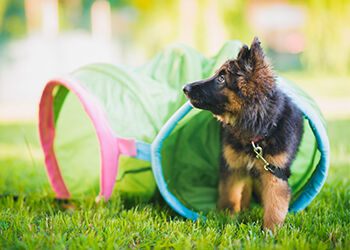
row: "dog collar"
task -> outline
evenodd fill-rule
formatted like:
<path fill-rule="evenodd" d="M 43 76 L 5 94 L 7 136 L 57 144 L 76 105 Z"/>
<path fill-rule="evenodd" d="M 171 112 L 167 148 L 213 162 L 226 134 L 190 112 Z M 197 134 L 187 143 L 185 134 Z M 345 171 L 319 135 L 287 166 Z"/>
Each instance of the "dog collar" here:
<path fill-rule="evenodd" d="M 268 130 L 264 135 L 263 137 L 260 137 L 250 140 L 250 142 L 259 143 L 261 142 L 271 135 L 277 128 L 277 123 L 274 121 L 272 121 L 271 125 L 270 123 L 270 128 Z"/>
<path fill-rule="evenodd" d="M 278 178 L 279 178 L 285 181 L 288 181 L 288 178 L 289 176 L 285 170 L 273 165 L 269 164 L 267 167 L 268 171 L 274 175 Z"/>

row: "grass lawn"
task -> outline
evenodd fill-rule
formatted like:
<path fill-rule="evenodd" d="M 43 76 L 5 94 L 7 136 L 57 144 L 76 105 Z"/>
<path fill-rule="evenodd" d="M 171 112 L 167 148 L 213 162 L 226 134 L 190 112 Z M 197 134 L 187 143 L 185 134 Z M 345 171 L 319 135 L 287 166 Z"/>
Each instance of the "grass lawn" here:
<path fill-rule="evenodd" d="M 37 138 L 36 126 L 32 123 L 0 124 L 0 248 L 139 248 L 202 248 L 260 248 L 265 249 L 278 248 L 309 249 L 350 248 L 350 119 L 328 121 L 328 129 L 331 142 L 331 166 L 326 184 L 315 200 L 302 212 L 288 215 L 284 226 L 274 235 L 263 233 L 260 228 L 262 221 L 262 211 L 259 207 L 243 213 L 231 219 L 223 214 L 211 213 L 206 222 L 186 220 L 174 212 L 162 201 L 155 201 L 148 203 L 141 203 L 125 200 L 115 193 L 109 202 L 101 204 L 94 203 L 95 196 L 66 203 L 55 199 L 47 179 L 42 160 L 42 155 Z"/>

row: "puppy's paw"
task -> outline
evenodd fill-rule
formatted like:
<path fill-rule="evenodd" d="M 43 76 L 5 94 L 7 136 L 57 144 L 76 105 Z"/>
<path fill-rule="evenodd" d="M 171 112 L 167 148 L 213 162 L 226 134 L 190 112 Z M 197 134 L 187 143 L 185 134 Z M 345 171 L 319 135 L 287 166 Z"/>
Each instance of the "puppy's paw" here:
<path fill-rule="evenodd" d="M 283 226 L 283 222 L 278 223 L 268 222 L 268 221 L 263 223 L 263 229 L 265 232 L 269 232 L 273 233 L 277 232 L 279 228 Z"/>
<path fill-rule="evenodd" d="M 217 209 L 220 211 L 228 212 L 232 218 L 238 211 L 239 213 L 240 209 L 237 209 L 237 208 L 233 202 L 227 201 L 219 200 L 217 205 Z"/>

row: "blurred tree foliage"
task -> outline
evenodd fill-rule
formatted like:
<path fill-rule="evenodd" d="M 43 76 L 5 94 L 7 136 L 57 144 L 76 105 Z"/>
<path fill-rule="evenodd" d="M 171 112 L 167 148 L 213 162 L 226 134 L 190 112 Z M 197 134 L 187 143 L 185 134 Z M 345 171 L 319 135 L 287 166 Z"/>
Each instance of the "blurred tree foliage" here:
<path fill-rule="evenodd" d="M 135 7 L 138 11 L 138 17 L 132 27 L 135 32 L 135 38 L 146 48 L 148 56 L 154 55 L 159 49 L 165 45 L 174 41 L 178 37 L 178 33 L 179 9 L 179 0 L 166 0 L 168 1 L 160 0 L 130 0 L 130 4 Z"/>
<path fill-rule="evenodd" d="M 66 0 L 60 0 L 58 5 L 59 11 L 59 22 L 60 30 L 84 29 L 89 29 L 90 25 L 90 10 L 92 3 L 93 5 L 94 0 L 82 0 L 78 1 Z"/>
<path fill-rule="evenodd" d="M 179 27 L 181 15 L 180 0 L 150 0 L 146 1 L 142 0 L 130 0 L 130 3 L 139 11 L 139 16 L 134 26 L 137 37 L 149 50 L 147 51 L 149 55 L 153 55 L 158 50 L 167 44 L 177 40 L 181 27 Z M 247 22 L 246 9 L 249 1 L 235 0 L 223 0 L 218 3 L 219 18 L 223 21 L 228 34 L 227 39 L 239 39 L 247 43 L 251 42 L 253 34 Z M 195 28 L 194 29 L 194 40 L 196 48 L 203 51 L 207 50 L 206 37 L 210 35 L 208 30 L 205 26 L 206 13 L 205 12 L 210 2 L 209 0 L 198 0 L 196 3 L 196 9 L 193 15 Z"/>
<path fill-rule="evenodd" d="M 26 29 L 25 17 L 24 4 L 24 0 L 0 0 L 0 39 L 2 40 L 7 39 L 13 37 L 18 37 L 26 33 Z"/>
<path fill-rule="evenodd" d="M 3 0 L 3 1 L 0 5 L 0 30 L 1 32 L 4 18 L 5 9 L 6 11 L 7 7 L 9 1 L 7 0 Z"/>
<path fill-rule="evenodd" d="M 60 29 L 64 30 L 77 29 L 82 29 L 89 30 L 91 22 L 90 21 L 91 5 L 97 0 L 58 0 Z M 117 9 L 129 5 L 131 1 L 129 0 L 105 0 L 110 3 L 111 9 Z"/>
<path fill-rule="evenodd" d="M 306 49 L 301 55 L 302 63 L 305 69 L 317 72 L 330 72 L 340 74 L 350 74 L 350 0 L 289 0 L 290 3 L 305 6 L 308 15 L 304 30 L 306 41 Z M 108 0 L 112 10 L 120 10 L 127 6 L 131 9 L 135 10 L 136 16 L 127 28 L 129 34 L 123 33 L 123 36 L 128 36 L 127 41 L 144 48 L 148 55 L 152 55 L 162 47 L 178 39 L 180 34 L 180 23 L 181 15 L 180 0 Z M 225 26 L 227 39 L 237 38 L 248 44 L 254 35 L 247 18 L 247 10 L 251 2 L 246 0 L 222 0 L 218 2 L 219 17 Z M 24 6 L 24 0 L 0 0 L 0 39 L 16 38 L 26 33 L 26 24 Z M 59 0 L 60 30 L 81 29 L 90 30 L 90 8 L 95 0 Z M 205 23 L 206 17 L 205 12 L 211 0 L 196 0 L 197 9 L 193 14 L 195 19 L 194 38 L 195 46 L 202 51 L 206 51 L 206 38 L 210 35 Z"/>
<path fill-rule="evenodd" d="M 246 44 L 250 44 L 253 38 L 254 34 L 249 24 L 247 14 L 248 5 L 248 1 L 236 0 L 223 0 L 219 5 L 221 16 L 227 29 L 229 32 L 229 39 L 238 39 Z"/>
<path fill-rule="evenodd" d="M 299 4 L 306 7 L 307 15 L 307 19 L 303 32 L 306 39 L 306 46 L 305 50 L 301 55 L 301 60 L 304 68 L 310 71 L 341 74 L 348 74 L 350 70 L 350 0 L 288 0 L 292 4 Z M 137 38 L 148 46 L 150 54 L 152 54 L 161 47 L 170 42 L 176 40 L 179 32 L 176 28 L 178 24 L 181 13 L 179 6 L 179 0 L 162 1 L 160 0 L 150 0 L 146 1 L 138 0 L 131 0 L 131 4 L 135 6 L 139 11 L 139 18 L 135 23 Z M 223 21 L 228 35 L 227 39 L 232 39 L 237 38 L 248 44 L 250 43 L 254 33 L 248 22 L 247 15 L 247 10 L 249 5 L 249 1 L 239 0 L 221 0 L 218 5 L 219 9 L 219 16 Z M 194 13 L 196 19 L 195 26 L 195 44 L 198 49 L 205 50 L 205 39 L 208 34 L 206 28 L 203 24 L 204 17 L 203 10 L 208 2 L 208 0 L 197 0 L 197 14 Z"/>
<path fill-rule="evenodd" d="M 341 74 L 346 74 L 350 72 L 350 0 L 299 0 L 291 2 L 297 2 L 306 6 L 308 13 L 308 18 L 304 33 L 307 43 L 305 51 L 302 55 L 302 62 L 308 69 L 317 72 L 331 72 Z"/>

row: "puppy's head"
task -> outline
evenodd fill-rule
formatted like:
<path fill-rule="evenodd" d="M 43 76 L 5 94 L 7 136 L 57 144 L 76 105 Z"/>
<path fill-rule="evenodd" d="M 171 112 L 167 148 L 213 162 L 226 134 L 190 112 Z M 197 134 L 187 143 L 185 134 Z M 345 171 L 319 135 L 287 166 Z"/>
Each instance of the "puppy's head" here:
<path fill-rule="evenodd" d="M 243 112 L 265 102 L 271 95 L 275 87 L 275 82 L 274 75 L 269 65 L 265 60 L 263 52 L 257 37 L 255 37 L 251 45 L 250 49 L 245 44 L 241 49 L 236 59 L 225 62 L 213 76 L 207 79 L 187 84 L 183 88 L 184 93 L 194 107 L 211 111 L 217 118 L 225 123 L 231 123 Z"/>

